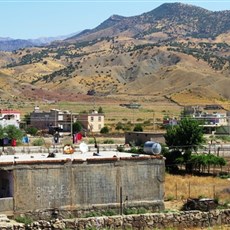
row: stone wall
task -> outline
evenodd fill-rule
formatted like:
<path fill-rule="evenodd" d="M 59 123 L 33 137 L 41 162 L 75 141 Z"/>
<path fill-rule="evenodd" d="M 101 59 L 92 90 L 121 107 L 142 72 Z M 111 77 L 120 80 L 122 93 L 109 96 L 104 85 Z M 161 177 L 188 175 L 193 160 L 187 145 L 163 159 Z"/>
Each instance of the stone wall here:
<path fill-rule="evenodd" d="M 50 221 L 46 221 L 42 220 L 34 222 L 29 226 L 25 229 L 35 230 L 36 229 L 76 229 L 80 230 L 87 229 L 128 229 L 126 230 L 135 229 L 164 229 L 168 227 L 171 227 L 175 229 L 187 229 L 196 227 L 201 229 L 204 227 L 217 226 L 223 226 L 230 227 L 230 209 L 227 210 L 213 210 L 209 212 L 191 211 L 184 212 L 164 213 L 157 213 L 149 214 L 135 215 L 103 217 L 84 218 L 68 219 L 55 219 Z M 13 224 L 4 229 L 10 230 L 14 230 L 18 229 L 24 230 L 26 227 L 18 224 Z"/>

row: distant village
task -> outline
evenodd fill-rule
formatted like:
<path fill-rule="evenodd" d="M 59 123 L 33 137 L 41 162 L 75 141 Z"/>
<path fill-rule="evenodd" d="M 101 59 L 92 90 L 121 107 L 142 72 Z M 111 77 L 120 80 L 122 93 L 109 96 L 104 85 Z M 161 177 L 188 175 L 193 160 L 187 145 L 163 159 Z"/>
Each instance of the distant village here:
<path fill-rule="evenodd" d="M 35 128 L 39 130 L 45 130 L 48 134 L 53 134 L 56 132 L 63 134 L 73 134 L 73 127 L 72 127 L 75 122 L 80 122 L 85 132 L 98 133 L 105 127 L 105 114 L 102 112 L 94 110 L 86 113 L 73 113 L 67 110 L 52 109 L 49 111 L 42 111 L 39 106 L 35 106 L 33 111 L 29 112 L 29 126 Z M 161 127 L 165 127 L 174 125 L 178 124 L 178 123 L 183 116 L 188 116 L 193 118 L 199 121 L 204 128 L 204 134 L 230 134 L 230 112 L 225 110 L 222 106 L 215 104 L 211 105 L 199 106 L 197 105 L 184 107 L 184 110 L 180 117 L 176 117 L 164 116 L 163 121 L 160 122 Z M 18 128 L 25 127 L 25 121 L 21 121 L 21 114 L 19 110 L 9 109 L 0 109 L 0 124 L 3 128 L 9 125 L 13 125 Z M 138 107 L 127 107 L 133 109 L 137 109 L 142 105 L 138 104 Z"/>

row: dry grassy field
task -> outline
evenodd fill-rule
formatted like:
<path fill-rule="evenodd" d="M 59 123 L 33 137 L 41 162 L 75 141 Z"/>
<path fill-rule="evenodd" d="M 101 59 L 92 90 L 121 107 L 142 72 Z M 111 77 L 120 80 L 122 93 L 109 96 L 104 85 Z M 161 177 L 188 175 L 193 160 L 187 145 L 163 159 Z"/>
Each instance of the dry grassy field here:
<path fill-rule="evenodd" d="M 230 181 L 226 179 L 222 179 L 217 177 L 207 176 L 199 176 L 185 175 L 185 176 L 166 174 L 165 181 L 165 199 L 166 209 L 177 209 L 175 210 L 181 209 L 184 202 L 186 202 L 187 198 L 217 198 L 220 204 L 230 204 Z"/>
<path fill-rule="evenodd" d="M 230 181 L 226 179 L 216 178 L 218 177 L 201 177 L 189 175 L 183 176 L 166 174 L 165 181 L 165 209 L 168 211 L 176 211 L 181 209 L 183 205 L 189 197 L 196 198 L 202 197 L 213 198 L 217 198 L 220 204 L 230 204 Z M 229 230 L 230 226 L 216 226 L 205 228 L 189 228 L 195 230 Z M 167 230 L 179 230 L 174 228 L 170 228 Z"/>

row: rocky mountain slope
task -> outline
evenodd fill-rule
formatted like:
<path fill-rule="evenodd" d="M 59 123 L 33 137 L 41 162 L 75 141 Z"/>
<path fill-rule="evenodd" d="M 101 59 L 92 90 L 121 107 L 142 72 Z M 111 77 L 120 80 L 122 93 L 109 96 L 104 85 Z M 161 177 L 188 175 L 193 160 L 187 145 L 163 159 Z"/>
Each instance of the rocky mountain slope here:
<path fill-rule="evenodd" d="M 47 46 L 22 49 L 12 52 L 0 52 L 0 77 L 9 79 L 7 88 L 1 82 L 0 89 L 0 94 L 2 98 L 9 96 L 15 100 L 23 99 L 38 100 L 44 98 L 51 100 L 85 100 L 93 94 L 101 98 L 101 100 L 110 99 L 134 101 L 135 100 L 143 100 L 152 102 L 166 100 L 183 105 L 189 104 L 212 103 L 229 104 L 230 92 L 228 88 L 230 81 L 229 75 L 230 71 L 230 11 L 213 12 L 194 6 L 178 3 L 167 3 L 151 11 L 138 16 L 126 17 L 114 15 L 92 30 L 86 30 L 64 41 L 55 42 Z"/>

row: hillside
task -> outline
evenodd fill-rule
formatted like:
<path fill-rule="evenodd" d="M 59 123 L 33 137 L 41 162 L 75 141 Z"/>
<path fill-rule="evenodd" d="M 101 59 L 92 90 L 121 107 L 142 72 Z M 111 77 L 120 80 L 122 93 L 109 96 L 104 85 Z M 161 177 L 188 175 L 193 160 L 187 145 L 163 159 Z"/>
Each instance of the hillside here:
<path fill-rule="evenodd" d="M 230 81 L 229 75 L 230 71 L 230 11 L 212 12 L 195 6 L 178 3 L 167 3 L 153 10 L 138 16 L 128 17 L 114 15 L 92 30 L 86 30 L 64 41 L 55 42 L 48 46 L 27 48 L 12 52 L 0 52 L 0 73 L 9 79 L 7 88 L 11 88 L 10 93 L 12 97 L 22 100 L 41 100 L 41 99 L 70 101 L 81 100 L 91 100 L 90 92 L 94 92 L 96 97 L 106 100 L 114 100 L 133 101 L 142 100 L 154 102 L 170 101 L 179 105 L 210 103 L 218 103 L 228 108 L 229 104 L 230 92 L 228 88 Z M 7 96 L 9 91 L 1 82 L 1 95 Z"/>

